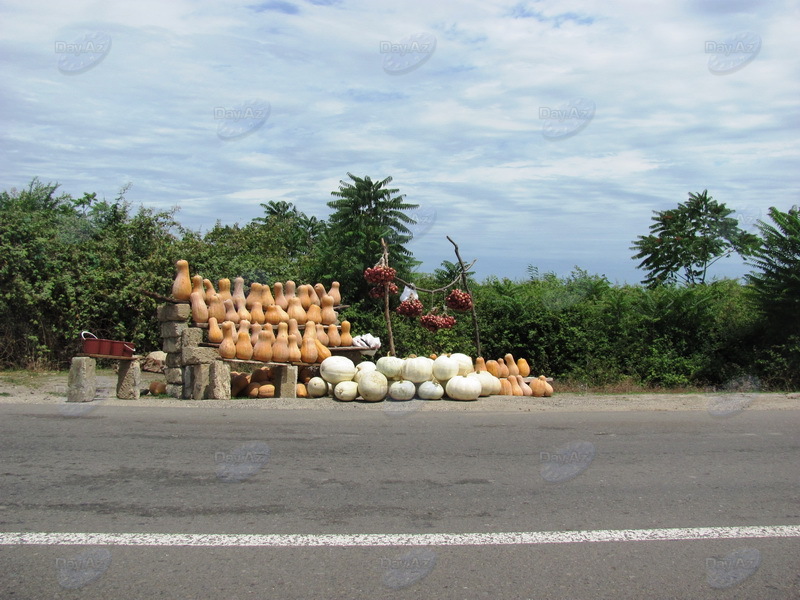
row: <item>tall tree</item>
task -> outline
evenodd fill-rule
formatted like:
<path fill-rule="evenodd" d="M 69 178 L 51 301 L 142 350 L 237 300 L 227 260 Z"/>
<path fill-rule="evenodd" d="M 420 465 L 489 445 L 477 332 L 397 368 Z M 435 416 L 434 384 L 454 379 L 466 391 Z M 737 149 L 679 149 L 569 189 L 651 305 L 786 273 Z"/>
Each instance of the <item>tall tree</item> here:
<path fill-rule="evenodd" d="M 405 247 L 413 236 L 407 225 L 413 225 L 416 221 L 405 212 L 416 209 L 418 205 L 405 202 L 405 194 L 398 194 L 399 189 L 389 188 L 392 177 L 375 182 L 367 176 L 360 178 L 348 172 L 349 181 L 340 181 L 340 189 L 330 193 L 336 198 L 327 204 L 334 211 L 329 218 L 323 246 L 328 259 L 322 262 L 328 278 L 339 279 L 353 300 L 366 296 L 368 286 L 363 278 L 363 271 L 377 262 L 382 255 L 381 237 L 388 243 L 390 264 L 401 274 L 406 273 L 419 263 L 414 260 L 412 252 Z"/>
<path fill-rule="evenodd" d="M 768 213 L 773 225 L 759 220 L 758 227 L 762 238 L 751 262 L 757 271 L 748 276 L 758 304 L 771 323 L 783 333 L 800 333 L 800 212 L 796 207 L 785 213 L 772 206 Z"/>
<path fill-rule="evenodd" d="M 690 193 L 688 201 L 673 209 L 656 212 L 648 236 L 639 236 L 630 249 L 638 251 L 632 258 L 642 260 L 638 268 L 647 270 L 647 276 L 642 282 L 651 287 L 661 284 L 681 282 L 690 285 L 705 284 L 709 267 L 719 260 L 737 253 L 744 257 L 750 256 L 758 244 L 758 237 L 740 229 L 736 220 L 729 216 L 735 211 L 714 200 L 705 190 L 699 194 Z"/>

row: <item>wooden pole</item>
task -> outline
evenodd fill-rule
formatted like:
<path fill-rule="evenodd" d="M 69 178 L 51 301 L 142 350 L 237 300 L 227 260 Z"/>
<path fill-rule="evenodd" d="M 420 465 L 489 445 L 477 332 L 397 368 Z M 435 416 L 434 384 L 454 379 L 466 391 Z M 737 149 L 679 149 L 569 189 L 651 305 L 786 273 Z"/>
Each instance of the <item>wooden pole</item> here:
<path fill-rule="evenodd" d="M 447 238 L 454 246 L 456 256 L 460 266 L 462 283 L 465 291 L 471 295 L 468 285 L 466 273 L 467 269 L 464 262 L 461 257 L 458 246 L 448 235 Z M 474 298 L 473 300 L 471 310 L 473 324 L 475 332 L 476 356 L 482 356 L 480 338 L 477 317 L 475 307 Z"/>
<path fill-rule="evenodd" d="M 389 286 L 384 283 L 384 313 L 388 334 L 389 352 L 389 356 L 395 356 L 395 351 L 391 319 L 389 297 Z M 382 237 L 381 241 L 383 253 L 383 260 L 384 265 L 388 266 L 388 245 Z"/>

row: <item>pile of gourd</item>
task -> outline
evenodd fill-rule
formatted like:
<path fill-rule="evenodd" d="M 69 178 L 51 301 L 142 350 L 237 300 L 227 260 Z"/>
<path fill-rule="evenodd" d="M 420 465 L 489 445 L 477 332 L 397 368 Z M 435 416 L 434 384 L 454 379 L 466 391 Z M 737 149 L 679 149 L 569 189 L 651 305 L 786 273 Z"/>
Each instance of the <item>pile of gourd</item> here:
<path fill-rule="evenodd" d="M 322 361 L 319 368 L 319 376 L 311 378 L 305 385 L 309 397 L 331 396 L 340 401 L 352 401 L 358 398 L 368 402 L 379 402 L 389 398 L 396 401 L 408 401 L 416 397 L 425 400 L 438 400 L 444 397 L 460 401 L 473 401 L 481 397 L 493 395 L 547 396 L 552 395 L 553 389 L 544 375 L 533 379 L 529 385 L 520 373 L 518 363 L 513 363 L 517 370 L 517 375 L 507 374 L 501 377 L 491 371 L 487 363 L 481 358 L 476 359 L 475 365 L 469 356 L 461 353 L 431 357 L 381 357 L 375 362 L 362 362 L 357 365 L 346 357 L 332 356 Z M 527 362 L 521 359 L 522 363 L 527 368 Z M 526 376 L 531 372 L 528 367 Z"/>
<path fill-rule="evenodd" d="M 294 281 L 276 282 L 273 286 L 252 282 L 246 295 L 243 277 L 235 278 L 232 292 L 229 278 L 219 279 L 217 291 L 210 280 L 197 275 L 190 277 L 188 261 L 180 260 L 176 262 L 176 275 L 171 294 L 175 300 L 190 302 L 193 322 L 208 325 L 208 342 L 218 345 L 221 358 L 286 363 L 320 363 L 332 354 L 328 348 L 353 346 L 349 321 L 339 322 L 338 314 L 334 307 L 341 305 L 341 293 L 338 282 L 333 282 L 328 291 L 321 283 L 296 286 Z"/>

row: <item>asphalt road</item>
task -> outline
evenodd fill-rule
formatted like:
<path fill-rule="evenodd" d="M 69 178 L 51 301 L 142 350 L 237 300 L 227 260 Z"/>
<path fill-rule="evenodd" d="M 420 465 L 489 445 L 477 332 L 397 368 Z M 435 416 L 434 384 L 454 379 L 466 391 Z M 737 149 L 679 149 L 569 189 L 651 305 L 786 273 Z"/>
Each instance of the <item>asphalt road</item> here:
<path fill-rule="evenodd" d="M 117 533 L 135 534 L 133 543 L 165 545 L 73 544 L 60 538 L 0 544 L 0 598 L 11 598 L 218 598 L 223 599 L 414 598 L 629 599 L 654 598 L 800 598 L 800 536 L 778 537 L 621 541 L 619 530 L 800 525 L 800 411 L 745 410 L 722 417 L 703 412 L 576 412 L 570 413 L 422 412 L 187 409 L 102 406 L 81 414 L 65 413 L 63 405 L 0 405 L 0 533 Z M 561 543 L 519 543 L 508 540 L 507 532 L 565 532 Z M 193 547 L 179 543 L 182 534 L 234 534 Z M 432 534 L 487 534 L 484 542 L 454 543 Z M 236 534 L 272 536 L 272 546 L 248 547 Z M 583 529 L 618 541 L 571 540 L 570 533 Z M 355 534 L 430 534 L 426 538 L 379 537 L 353 542 Z"/>

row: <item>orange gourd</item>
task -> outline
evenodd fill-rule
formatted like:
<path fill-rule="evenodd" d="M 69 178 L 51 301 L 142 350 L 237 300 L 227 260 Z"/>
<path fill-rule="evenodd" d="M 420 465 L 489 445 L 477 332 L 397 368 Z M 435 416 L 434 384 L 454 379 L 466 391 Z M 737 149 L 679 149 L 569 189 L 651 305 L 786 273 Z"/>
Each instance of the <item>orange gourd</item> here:
<path fill-rule="evenodd" d="M 342 345 L 341 336 L 336 325 L 331 324 L 328 327 L 327 333 L 328 343 L 327 345 L 331 347 L 338 347 Z"/>
<path fill-rule="evenodd" d="M 519 371 L 519 375 L 523 377 L 527 377 L 530 375 L 531 371 L 530 367 L 527 361 L 523 358 L 519 358 L 517 361 L 517 366 Z"/>
<path fill-rule="evenodd" d="M 211 296 L 216 295 L 216 292 L 211 281 L 208 279 L 203 279 L 203 283 L 205 296 L 207 302 Z"/>
<path fill-rule="evenodd" d="M 270 367 L 263 367 L 259 368 L 252 372 L 250 379 L 251 382 L 255 382 L 264 383 L 271 381 L 273 376 L 272 372 Z"/>
<path fill-rule="evenodd" d="M 316 323 L 316 337 L 323 345 L 328 346 L 330 345 L 329 341 L 329 337 L 325 331 L 324 326 L 320 323 Z"/>
<path fill-rule="evenodd" d="M 292 298 L 296 297 L 296 285 L 294 281 L 290 280 L 285 283 L 284 288 L 284 294 L 287 299 L 288 300 Z"/>
<path fill-rule="evenodd" d="M 491 374 L 498 378 L 500 377 L 499 372 L 499 366 L 496 360 L 490 359 L 489 361 L 485 361 L 486 370 Z"/>
<path fill-rule="evenodd" d="M 301 383 L 297 383 L 296 386 L 296 397 L 301 398 L 308 398 L 308 392 L 305 384 Z"/>
<path fill-rule="evenodd" d="M 251 343 L 249 332 L 249 326 L 247 331 L 239 331 L 236 346 L 236 358 L 242 360 L 251 360 L 253 353 L 253 347 Z"/>
<path fill-rule="evenodd" d="M 545 390 L 544 397 L 549 397 L 553 395 L 554 389 L 553 391 L 553 386 L 548 382 L 544 375 L 542 375 L 538 378 L 543 380 L 545 385 Z"/>
<path fill-rule="evenodd" d="M 281 317 L 278 306 L 274 304 L 267 306 L 265 317 L 265 323 L 272 325 L 278 325 L 281 321 Z"/>
<path fill-rule="evenodd" d="M 276 282 L 273 287 L 274 289 L 274 303 L 285 311 L 288 307 L 288 300 L 284 293 L 283 283 L 279 282 Z"/>
<path fill-rule="evenodd" d="M 272 350 L 272 360 L 275 362 L 289 362 L 288 325 L 283 322 L 278 324 L 278 333 L 275 337 Z"/>
<path fill-rule="evenodd" d="M 487 368 L 486 363 L 483 357 L 477 357 L 475 361 L 475 371 L 478 372 L 487 371 Z"/>
<path fill-rule="evenodd" d="M 192 282 L 189 273 L 189 268 L 188 261 L 184 260 L 178 260 L 175 265 L 176 267 L 176 274 L 172 288 L 172 295 L 174 299 L 182 301 L 189 301 L 192 290 Z"/>
<path fill-rule="evenodd" d="M 209 317 L 208 323 L 209 327 L 208 332 L 208 342 L 218 344 L 222 342 L 224 337 L 222 330 L 219 326 L 218 321 L 215 317 Z"/>
<path fill-rule="evenodd" d="M 544 397 L 546 390 L 546 378 L 542 375 L 537 378 L 533 379 L 530 385 L 533 397 Z"/>
<path fill-rule="evenodd" d="M 313 289 L 309 284 L 304 284 L 298 287 L 298 297 L 302 307 L 306 312 L 311 305 L 312 301 L 309 291 L 310 288 L 313 293 Z"/>
<path fill-rule="evenodd" d="M 318 354 L 318 352 L 315 341 L 316 341 L 316 328 L 313 322 L 310 321 L 306 323 L 305 330 L 302 340 L 300 349 L 302 362 L 312 364 L 316 362 Z"/>
<path fill-rule="evenodd" d="M 222 358 L 227 359 L 232 359 L 236 357 L 237 348 L 233 338 L 233 331 L 234 325 L 231 321 L 227 321 L 222 324 L 223 339 L 219 347 L 219 353 Z"/>
<path fill-rule="evenodd" d="M 306 311 L 303 309 L 300 297 L 294 296 L 289 298 L 289 306 L 287 312 L 290 319 L 295 319 L 298 323 L 307 321 Z"/>
<path fill-rule="evenodd" d="M 239 332 L 246 332 L 249 336 L 250 326 L 250 322 L 246 320 L 240 320 L 237 331 L 237 337 Z"/>
<path fill-rule="evenodd" d="M 326 293 L 324 286 L 320 283 L 318 283 L 313 286 L 314 293 L 312 297 L 313 303 L 317 305 L 321 305 L 321 299 Z"/>
<path fill-rule="evenodd" d="M 519 369 L 514 359 L 512 354 L 507 353 L 504 358 L 506 365 L 509 370 L 509 375 L 513 377 L 520 375 Z"/>
<path fill-rule="evenodd" d="M 350 331 L 350 325 L 349 321 L 344 320 L 341 324 L 341 331 L 340 335 L 342 347 L 351 347 L 353 344 L 353 340 Z"/>
<path fill-rule="evenodd" d="M 302 358 L 297 336 L 296 334 L 288 334 L 288 362 L 294 363 L 301 362 Z"/>
<path fill-rule="evenodd" d="M 262 330 L 262 325 L 257 323 L 252 323 L 250 326 L 250 330 L 249 332 L 251 340 L 251 343 L 254 347 L 257 342 L 259 335 Z"/>
<path fill-rule="evenodd" d="M 511 384 L 507 378 L 500 378 L 501 388 L 500 395 L 508 396 L 513 395 L 513 390 Z"/>
<path fill-rule="evenodd" d="M 309 308 L 306 315 L 307 320 L 312 320 L 316 323 L 322 323 L 322 313 L 320 308 L 321 307 L 313 303 Z"/>
<path fill-rule="evenodd" d="M 334 299 L 330 295 L 322 296 L 321 303 L 321 322 L 325 325 L 336 324 L 338 318 L 336 313 L 333 308 L 334 304 Z"/>
<path fill-rule="evenodd" d="M 269 362 L 273 359 L 272 352 L 272 342 L 269 334 L 266 329 L 259 332 L 258 340 L 253 349 L 253 354 L 252 358 L 255 360 L 265 362 Z"/>
<path fill-rule="evenodd" d="M 264 309 L 270 306 L 275 304 L 275 302 L 269 285 L 263 284 L 261 289 L 262 295 L 261 302 Z"/>
<path fill-rule="evenodd" d="M 232 284 L 228 278 L 223 278 L 218 281 L 218 287 L 219 291 L 218 293 L 224 304 L 224 300 L 231 299 L 230 285 Z"/>
<path fill-rule="evenodd" d="M 235 306 L 240 320 L 244 320 L 251 321 L 251 314 L 247 309 L 245 305 L 245 298 L 236 296 L 233 300 Z"/>
<path fill-rule="evenodd" d="M 197 292 L 199 293 L 202 300 L 205 304 L 206 299 L 205 288 L 204 290 L 203 279 L 200 275 L 196 275 L 192 277 L 192 293 Z"/>
<path fill-rule="evenodd" d="M 321 343 L 319 339 L 315 339 L 315 343 L 317 347 L 318 353 L 316 363 L 322 363 L 324 360 L 332 355 L 331 351 L 325 346 Z"/>
<path fill-rule="evenodd" d="M 517 382 L 523 393 L 523 396 L 532 396 L 532 390 L 530 386 L 526 383 L 521 375 L 517 375 L 516 378 Z"/>
<path fill-rule="evenodd" d="M 224 299 L 225 315 L 225 320 L 233 323 L 238 324 L 240 318 L 238 313 L 234 307 L 233 302 L 230 298 L 225 300 Z"/>
<path fill-rule="evenodd" d="M 244 302 L 246 299 L 244 292 L 244 277 L 236 277 L 234 281 L 234 289 L 232 293 L 232 299 L 241 298 Z"/>
<path fill-rule="evenodd" d="M 275 396 L 275 386 L 272 384 L 263 384 L 259 386 L 258 398 L 271 398 Z"/>
<path fill-rule="evenodd" d="M 510 384 L 513 396 L 524 396 L 523 392 L 518 383 L 517 376 L 512 375 L 507 378 L 507 380 Z"/>
<path fill-rule="evenodd" d="M 255 323 L 263 324 L 265 321 L 265 317 L 260 300 L 258 300 L 253 302 L 252 307 L 250 310 L 251 317 L 251 321 Z"/>
<path fill-rule="evenodd" d="M 231 372 L 231 396 L 235 397 L 239 396 L 241 392 L 247 388 L 250 383 L 250 378 L 247 374 L 235 372 Z"/>
<path fill-rule="evenodd" d="M 256 302 L 261 303 L 262 299 L 261 288 L 261 284 L 256 282 L 252 282 L 250 286 L 249 292 L 246 297 L 245 305 L 248 310 L 252 310 L 253 307 Z"/>
<path fill-rule="evenodd" d="M 499 377 L 502 378 L 507 378 L 510 374 L 508 367 L 505 362 L 504 358 L 499 358 L 497 361 L 498 365 Z"/>
<path fill-rule="evenodd" d="M 226 310 L 219 295 L 213 294 L 208 297 L 208 308 L 209 318 L 215 318 L 219 324 L 226 319 Z"/>
<path fill-rule="evenodd" d="M 280 316 L 281 321 L 289 323 L 288 322 L 290 319 L 287 312 L 281 307 L 277 305 L 276 306 L 277 310 Z"/>
<path fill-rule="evenodd" d="M 340 290 L 340 285 L 338 281 L 333 281 L 330 290 L 328 291 L 328 295 L 332 296 L 334 301 L 333 306 L 340 306 L 341 304 L 342 298 Z"/>
<path fill-rule="evenodd" d="M 300 334 L 298 322 L 294 319 L 289 319 L 287 324 L 288 326 L 287 331 L 288 335 L 294 334 L 298 340 L 301 338 L 301 334 Z"/>
<path fill-rule="evenodd" d="M 198 323 L 207 323 L 209 318 L 209 312 L 205 302 L 202 297 L 202 292 L 193 291 L 190 295 L 192 318 L 193 322 Z"/>
<path fill-rule="evenodd" d="M 257 398 L 259 393 L 259 389 L 261 384 L 257 382 L 251 382 L 245 389 L 242 395 L 248 397 L 253 398 Z"/>

